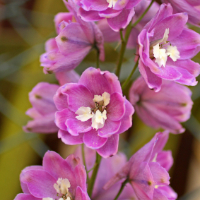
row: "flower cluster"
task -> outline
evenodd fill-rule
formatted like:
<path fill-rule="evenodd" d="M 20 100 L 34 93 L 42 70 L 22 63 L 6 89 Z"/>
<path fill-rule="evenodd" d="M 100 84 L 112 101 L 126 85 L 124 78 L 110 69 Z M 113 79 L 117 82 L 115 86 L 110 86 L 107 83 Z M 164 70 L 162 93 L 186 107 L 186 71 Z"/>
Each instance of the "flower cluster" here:
<path fill-rule="evenodd" d="M 111 200 L 129 200 L 134 199 L 141 200 L 176 199 L 177 195 L 170 186 L 170 177 L 168 172 L 173 163 L 171 151 L 164 151 L 163 149 L 168 139 L 169 133 L 183 133 L 185 128 L 180 124 L 189 119 L 193 103 L 191 97 L 191 90 L 186 86 L 193 86 L 197 84 L 196 78 L 200 72 L 200 64 L 191 60 L 200 50 L 200 35 L 187 27 L 187 22 L 200 26 L 200 18 L 199 1 L 163 0 L 163 5 L 147 0 L 69 0 L 63 2 L 70 12 L 58 13 L 55 17 L 56 37 L 48 40 L 46 44 L 46 51 L 40 58 L 44 73 L 53 73 L 60 84 L 38 83 L 29 94 L 30 101 L 33 107 L 26 112 L 33 120 L 28 122 L 24 128 L 25 132 L 48 133 L 57 133 L 62 142 L 68 145 L 79 145 L 75 153 L 64 159 L 55 152 L 49 151 L 44 156 L 42 166 L 34 166 L 25 168 L 21 173 L 20 178 L 23 193 L 16 196 L 15 200 Z M 134 154 L 128 161 L 124 153 L 118 153 L 120 134 L 134 131 L 132 127 L 134 110 L 145 124 L 155 129 L 162 128 L 163 132 L 158 132 L 151 140 Z M 110 43 L 116 41 L 121 43 L 121 48 L 117 62 L 116 73 L 101 70 L 99 60 L 104 61 L 104 41 Z M 120 79 L 121 68 L 123 64 L 126 47 L 136 50 L 135 65 L 124 81 Z M 88 66 L 80 76 L 74 70 L 92 49 L 97 52 L 97 68 Z M 132 76 L 138 66 L 141 76 L 132 82 Z M 131 141 L 127 141 L 131 147 Z"/>

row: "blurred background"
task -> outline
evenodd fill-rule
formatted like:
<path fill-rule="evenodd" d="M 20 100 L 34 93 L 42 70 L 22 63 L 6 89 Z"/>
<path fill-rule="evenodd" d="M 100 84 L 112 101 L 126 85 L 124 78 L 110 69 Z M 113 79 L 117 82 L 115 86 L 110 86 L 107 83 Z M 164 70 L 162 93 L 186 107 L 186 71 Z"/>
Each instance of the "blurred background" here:
<path fill-rule="evenodd" d="M 26 110 L 31 107 L 28 98 L 28 94 L 37 83 L 42 81 L 45 82 L 56 83 L 55 75 L 44 75 L 39 62 L 39 57 L 44 51 L 44 44 L 47 39 L 56 36 L 53 20 L 55 15 L 59 12 L 67 12 L 62 0 L 0 0 L 0 101 L 0 199 L 7 200 L 14 199 L 17 193 L 21 192 L 19 177 L 21 170 L 27 166 L 32 165 L 41 165 L 43 154 L 50 149 L 58 152 L 64 157 L 74 152 L 75 147 L 65 145 L 58 139 L 56 134 L 52 134 L 46 135 L 30 133 L 24 133 L 22 127 L 30 118 L 25 115 Z M 180 200 L 200 200 L 200 84 L 192 88 L 194 104 L 191 119 L 184 124 L 186 132 L 180 135 L 171 135 L 168 143 L 165 149 L 171 149 L 174 157 L 174 166 L 170 172 L 171 178 L 171 185 L 178 194 Z M 120 147 L 129 157 L 139 148 L 152 138 L 156 131 L 146 126 L 134 114 L 133 126 L 128 132 L 122 135 Z M 101 69 L 113 71 L 114 69 L 119 48 L 115 50 L 116 44 L 106 44 L 106 61 L 101 64 Z M 124 62 L 121 79 L 127 77 L 133 65 L 133 50 L 127 50 Z M 80 73 L 89 66 L 95 66 L 94 56 L 95 52 L 91 52 L 76 70 Z M 197 62 L 200 62 L 200 54 L 193 59 Z M 200 28 L 191 28 L 200 33 Z"/>

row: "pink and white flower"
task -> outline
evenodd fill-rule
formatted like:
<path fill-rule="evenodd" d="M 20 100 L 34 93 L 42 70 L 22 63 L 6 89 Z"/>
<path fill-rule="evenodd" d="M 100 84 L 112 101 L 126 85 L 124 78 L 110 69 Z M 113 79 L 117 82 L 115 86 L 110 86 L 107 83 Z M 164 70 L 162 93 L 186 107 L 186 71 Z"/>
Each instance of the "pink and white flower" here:
<path fill-rule="evenodd" d="M 34 166 L 28 167 L 23 170 L 20 175 L 20 180 L 22 189 L 24 193 L 18 194 L 14 200 L 73 200 L 90 200 L 90 199 L 87 193 L 86 180 L 86 174 L 84 166 L 80 162 L 79 158 L 75 157 L 71 155 L 64 159 L 56 153 L 52 151 L 48 151 L 44 156 L 43 161 L 43 166 Z"/>
<path fill-rule="evenodd" d="M 132 117 L 134 110 L 131 104 L 123 96 L 119 80 L 114 74 L 107 71 L 103 72 L 97 69 L 91 67 L 84 71 L 80 78 L 78 83 L 72 84 L 67 84 L 59 88 L 54 98 L 55 105 L 59 111 L 56 113 L 55 122 L 59 129 L 59 136 L 64 143 L 73 145 L 74 144 L 78 144 L 85 143 L 89 147 L 97 150 L 98 153 L 104 157 L 108 157 L 117 153 L 118 147 L 119 134 L 122 133 L 132 126 Z"/>
<path fill-rule="evenodd" d="M 30 121 L 29 121 L 23 128 L 25 132 L 42 133 L 55 133 L 58 131 L 58 127 L 55 124 L 55 113 L 57 110 L 53 100 L 53 96 L 55 95 L 57 90 L 60 86 L 56 84 L 51 84 L 44 82 L 40 82 L 35 86 L 29 94 L 29 99 L 33 107 L 27 110 L 26 114 L 32 118 L 34 119 Z M 69 71 L 68 71 L 60 73 L 60 72 L 56 73 L 56 76 L 58 80 L 60 85 L 62 85 L 66 83 L 74 83 L 78 82 L 79 79 L 79 75 L 73 70 Z"/>
<path fill-rule="evenodd" d="M 125 29 L 127 26 L 131 21 L 135 13 L 134 7 L 142 0 L 90 0 L 76 0 L 77 4 L 80 8 L 79 9 L 79 13 L 82 19 L 86 21 L 98 21 L 102 19 L 106 18 L 109 25 L 114 31 L 118 31 L 121 29 Z"/>
<path fill-rule="evenodd" d="M 77 10 L 73 3 L 64 2 L 70 12 L 68 13 L 58 13 L 55 17 L 55 22 L 56 28 L 58 35 L 56 38 L 49 39 L 46 43 L 46 53 L 42 54 L 40 58 L 41 66 L 45 67 L 43 68 L 44 73 L 52 73 L 64 71 L 73 69 L 77 67 L 88 53 L 89 53 L 92 48 L 96 48 L 99 52 L 99 56 L 100 60 L 104 60 L 104 46 L 103 36 L 101 32 L 95 23 L 91 22 L 86 22 L 80 19 L 77 15 Z"/>
<path fill-rule="evenodd" d="M 146 124 L 154 128 L 162 128 L 168 130 L 173 133 L 182 133 L 185 129 L 181 126 L 180 122 L 184 122 L 190 118 L 191 111 L 193 103 L 191 99 L 191 93 L 190 89 L 185 86 L 176 83 L 171 81 L 163 80 L 162 89 L 158 92 L 149 89 L 142 77 L 139 77 L 133 84 L 129 92 L 130 101 L 134 107 L 138 115 L 142 120 Z"/>
<path fill-rule="evenodd" d="M 200 70 L 200 65 L 191 60 L 200 50 L 200 35 L 194 31 L 190 30 L 186 26 L 188 19 L 187 13 L 181 13 L 173 14 L 172 8 L 170 4 L 162 4 L 158 12 L 155 16 L 144 28 L 141 32 L 138 37 L 139 49 L 139 54 L 140 58 L 139 63 L 139 69 L 141 74 L 150 88 L 158 92 L 161 88 L 162 83 L 162 79 L 174 81 L 181 84 L 193 86 L 197 84 L 195 77 L 199 76 Z"/>
<path fill-rule="evenodd" d="M 106 189 L 110 188 L 113 185 L 120 180 L 125 180 L 126 178 L 131 185 L 134 191 L 137 198 L 138 199 L 148 200 L 165 199 L 173 200 L 177 198 L 177 194 L 169 187 L 169 180 L 170 178 L 168 172 L 167 172 L 171 166 L 173 162 L 172 156 L 170 151 L 164 151 L 162 150 L 166 143 L 168 139 L 168 132 L 160 132 L 155 135 L 152 140 L 135 153 L 120 171 L 108 181 L 104 187 Z"/>

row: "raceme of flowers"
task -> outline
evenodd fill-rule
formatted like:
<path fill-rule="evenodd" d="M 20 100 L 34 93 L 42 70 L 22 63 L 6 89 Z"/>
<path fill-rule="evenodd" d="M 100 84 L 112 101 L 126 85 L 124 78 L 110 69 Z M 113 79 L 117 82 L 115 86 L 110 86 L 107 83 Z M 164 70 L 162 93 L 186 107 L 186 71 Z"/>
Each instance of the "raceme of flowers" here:
<path fill-rule="evenodd" d="M 54 73 L 58 83 L 50 83 L 42 82 L 37 84 L 29 94 L 29 98 L 32 106 L 26 113 L 33 119 L 22 128 L 27 132 L 43 133 L 44 134 L 57 133 L 62 142 L 68 145 L 78 145 L 77 150 L 65 159 L 55 152 L 49 150 L 44 156 L 42 166 L 35 166 L 27 167 L 21 172 L 20 180 L 23 193 L 17 195 L 14 200 L 113 200 L 154 200 L 163 199 L 175 200 L 177 195 L 170 186 L 170 176 L 168 172 L 173 163 L 171 151 L 163 151 L 164 146 L 167 142 L 170 133 L 176 134 L 183 133 L 185 129 L 181 123 L 187 121 L 190 117 L 192 107 L 191 90 L 186 86 L 195 86 L 197 82 L 196 78 L 200 72 L 200 64 L 191 60 L 200 50 L 200 34 L 188 28 L 187 23 L 191 23 L 196 26 L 200 26 L 200 2 L 195 0 L 188 1 L 184 0 L 163 0 L 163 4 L 159 4 L 153 1 L 145 0 L 64 0 L 64 4 L 69 12 L 58 13 L 54 19 L 57 36 L 46 42 L 46 51 L 40 58 L 44 73 Z M 129 130 L 129 134 L 133 132 L 131 128 L 135 122 L 132 117 L 135 112 L 145 124 L 155 129 L 162 129 L 145 145 L 130 157 L 128 162 L 125 154 L 118 151 L 121 135 Z M 105 61 L 104 42 L 110 43 L 117 42 L 121 45 L 119 55 L 116 61 L 116 73 L 100 69 L 101 64 L 98 60 Z M 126 48 L 134 49 L 131 59 L 135 61 L 132 71 L 125 79 L 120 80 L 120 74 L 123 69 L 124 55 Z M 82 74 L 78 74 L 75 70 L 90 51 L 96 51 L 96 66 L 87 66 Z M 132 75 L 138 67 L 141 76 L 132 81 Z M 128 140 L 127 144 L 129 149 L 132 144 Z"/>

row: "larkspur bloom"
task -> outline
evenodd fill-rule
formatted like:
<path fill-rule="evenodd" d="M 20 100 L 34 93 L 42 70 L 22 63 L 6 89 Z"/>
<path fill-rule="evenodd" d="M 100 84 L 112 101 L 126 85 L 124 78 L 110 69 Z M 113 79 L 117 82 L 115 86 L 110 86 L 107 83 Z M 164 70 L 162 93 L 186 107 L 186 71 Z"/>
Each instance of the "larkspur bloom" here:
<path fill-rule="evenodd" d="M 104 157 L 108 157 L 117 153 L 118 147 L 119 134 L 122 133 L 132 126 L 132 115 L 134 110 L 131 104 L 122 95 L 121 87 L 118 79 L 114 74 L 107 71 L 102 71 L 91 67 L 83 72 L 77 84 L 67 84 L 59 88 L 54 98 L 55 105 L 59 111 L 56 113 L 55 122 L 59 129 L 58 137 L 61 138 L 64 143 L 73 145 L 84 143 L 89 147 L 97 150 L 98 153 Z"/>
<path fill-rule="evenodd" d="M 108 158 L 102 158 L 98 171 L 98 173 L 95 182 L 94 187 L 91 198 L 94 200 L 110 200 L 114 199 L 121 186 L 122 181 L 117 182 L 117 183 L 107 190 L 104 190 L 103 187 L 109 180 L 113 176 L 126 164 L 127 160 L 126 155 L 122 153 L 118 153 L 112 157 Z M 86 147 L 84 148 L 86 164 L 88 170 L 93 168 L 93 167 L 95 163 L 96 155 L 96 151 L 92 149 Z M 130 184 L 127 184 L 126 186 L 119 197 L 118 200 L 130 200 L 134 199 L 135 195 L 132 189 Z M 82 158 L 81 148 L 79 147 L 76 151 L 74 155 L 78 157 L 79 157 L 83 163 Z M 89 173 L 89 177 L 91 176 L 92 172 L 91 170 Z"/>
<path fill-rule="evenodd" d="M 26 126 L 23 127 L 23 128 L 25 132 L 44 133 L 54 133 L 58 131 L 58 129 L 54 122 L 55 118 L 55 113 L 57 110 L 53 100 L 53 96 L 55 95 L 57 90 L 59 87 L 59 85 L 46 83 L 47 82 L 39 82 L 33 89 L 29 94 L 29 99 L 33 107 L 29 109 L 26 113 L 26 114 L 32 118 L 33 118 L 33 120 L 28 122 Z M 56 76 L 58 80 L 60 85 L 62 85 L 66 83 L 74 83 L 78 82 L 79 76 L 74 70 L 69 71 L 60 73 L 56 73 Z"/>
<path fill-rule="evenodd" d="M 80 6 L 79 11 L 79 13 L 82 19 L 86 21 L 98 21 L 102 19 L 106 18 L 109 25 L 114 31 L 118 31 L 127 27 L 135 13 L 134 8 L 141 0 L 95 0 L 97 1 L 91 0 L 76 0 L 77 4 Z"/>
<path fill-rule="evenodd" d="M 58 154 L 52 151 L 48 151 L 44 156 L 43 161 L 43 166 L 33 166 L 25 168 L 21 173 L 20 178 L 21 186 L 24 193 L 18 194 L 14 200 L 58 200 L 90 200 L 90 199 L 87 193 L 86 182 L 86 174 L 84 166 L 80 163 L 80 159 L 72 155 L 71 155 L 64 159 Z"/>
<path fill-rule="evenodd" d="M 159 5 L 155 2 L 154 2 L 149 10 L 139 23 L 135 26 L 137 27 L 133 27 L 127 43 L 127 48 L 131 48 L 130 49 L 134 48 L 138 45 L 137 40 L 137 38 L 139 34 L 142 29 L 146 24 L 148 22 L 154 17 L 159 8 Z M 102 33 L 104 37 L 104 41 L 107 42 L 114 42 L 118 41 L 119 42 L 121 40 L 120 35 L 119 33 L 112 30 L 108 24 L 107 19 L 99 20 L 97 24 Z M 132 23 L 134 23 L 142 14 L 148 6 L 150 2 L 146 0 L 142 0 L 135 8 L 135 14 L 133 18 Z M 123 32 L 125 36 L 125 29 Z"/>
<path fill-rule="evenodd" d="M 183 13 L 173 14 L 172 8 L 170 4 L 162 4 L 158 12 L 154 18 L 147 24 L 141 32 L 138 37 L 139 49 L 139 54 L 140 58 L 139 63 L 139 69 L 146 82 L 151 89 L 155 89 L 155 91 L 159 91 L 162 83 L 162 79 L 174 81 L 183 84 L 193 86 L 197 84 L 195 77 L 199 76 L 200 69 L 200 65 L 190 60 L 199 52 L 200 48 L 200 35 L 197 33 L 187 28 L 186 25 L 188 18 L 187 14 Z"/>
<path fill-rule="evenodd" d="M 59 72 L 76 68 L 84 58 L 88 54 L 92 48 L 96 48 L 99 52 L 99 57 L 103 62 L 104 58 L 103 35 L 95 23 L 91 22 L 85 22 L 78 17 L 76 8 L 72 2 L 65 2 L 67 7 L 70 12 L 68 13 L 58 13 L 55 17 L 55 22 L 56 28 L 58 35 L 56 38 L 49 39 L 46 43 L 46 53 L 42 54 L 40 60 L 41 64 L 44 68 L 44 73 L 52 73 Z"/>
<path fill-rule="evenodd" d="M 174 12 L 178 13 L 179 12 L 184 12 L 188 13 L 188 18 L 189 16 L 188 22 L 194 25 L 199 26 L 200 26 L 200 1 L 198 0 L 163 0 L 163 2 L 171 4 L 174 10 Z"/>
<path fill-rule="evenodd" d="M 168 132 L 160 132 L 155 135 L 152 140 L 135 153 L 120 171 L 113 177 L 109 181 L 104 187 L 106 189 L 110 187 L 117 182 L 122 179 L 127 179 L 131 185 L 134 191 L 137 198 L 135 199 L 149 200 L 166 199 L 173 200 L 177 198 L 176 193 L 171 189 L 169 185 L 169 181 L 170 177 L 167 171 L 169 170 L 172 165 L 173 161 L 171 154 L 171 151 L 162 151 L 162 150 L 166 143 L 168 139 Z"/>
<path fill-rule="evenodd" d="M 161 128 L 166 129 L 173 133 L 180 133 L 184 131 L 184 129 L 179 122 L 183 122 L 189 119 L 190 117 L 192 105 L 193 103 L 191 99 L 191 91 L 185 86 L 176 83 L 171 81 L 164 80 L 162 86 L 161 90 L 158 92 L 149 89 L 142 77 L 139 77 L 133 84 L 129 92 L 130 101 L 134 107 L 138 115 L 142 120 L 146 124 L 154 128 Z"/>

